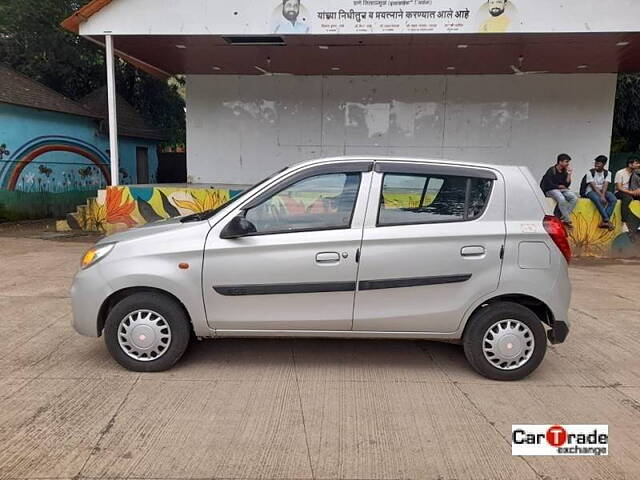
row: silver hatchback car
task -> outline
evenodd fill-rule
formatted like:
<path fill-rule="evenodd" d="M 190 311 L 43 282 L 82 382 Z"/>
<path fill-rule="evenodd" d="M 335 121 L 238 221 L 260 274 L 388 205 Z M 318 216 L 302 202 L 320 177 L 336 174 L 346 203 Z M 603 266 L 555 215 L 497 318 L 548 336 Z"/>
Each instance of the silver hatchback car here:
<path fill-rule="evenodd" d="M 73 325 L 80 334 L 96 337 L 103 335 L 110 354 L 123 366 L 134 371 L 160 371 L 170 368 L 181 358 L 191 338 L 269 336 L 429 339 L 460 342 L 472 367 L 487 378 L 512 381 L 527 376 L 542 362 L 548 342 L 563 343 L 569 331 L 568 312 L 571 290 L 567 267 L 571 254 L 564 226 L 549 212 L 538 186 L 526 168 L 403 158 L 343 157 L 309 161 L 282 170 L 214 210 L 162 221 L 106 237 L 86 253 L 72 287 Z"/>

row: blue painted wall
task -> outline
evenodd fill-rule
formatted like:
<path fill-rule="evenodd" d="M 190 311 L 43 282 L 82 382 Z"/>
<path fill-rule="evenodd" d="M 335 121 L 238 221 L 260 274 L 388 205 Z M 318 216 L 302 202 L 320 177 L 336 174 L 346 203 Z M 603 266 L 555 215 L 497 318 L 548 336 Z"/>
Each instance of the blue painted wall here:
<path fill-rule="evenodd" d="M 0 150 L 0 219 L 42 218 L 50 216 L 60 216 L 75 210 L 76 205 L 83 202 L 106 184 L 105 172 L 109 172 L 109 144 L 107 136 L 99 133 L 97 119 L 6 104 L 0 104 L 0 145 L 5 145 L 4 152 Z M 149 170 L 149 183 L 156 183 L 158 162 L 156 141 L 126 137 L 119 137 L 120 184 L 134 184 L 138 182 L 136 168 L 136 147 L 148 148 Z M 34 157 L 25 167 L 24 160 L 32 157 Z"/>

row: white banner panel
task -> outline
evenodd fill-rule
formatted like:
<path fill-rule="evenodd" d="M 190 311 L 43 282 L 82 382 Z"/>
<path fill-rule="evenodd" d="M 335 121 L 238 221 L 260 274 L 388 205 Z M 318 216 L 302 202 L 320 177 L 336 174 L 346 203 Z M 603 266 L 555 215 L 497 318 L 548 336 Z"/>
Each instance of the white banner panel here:
<path fill-rule="evenodd" d="M 221 35 L 240 34 L 250 35 L 279 34 L 320 34 L 478 33 L 539 32 L 623 32 L 640 30 L 640 1 L 635 0 L 282 0 L 115 0 L 87 20 L 81 27 L 80 32 L 85 35 L 109 33 L 118 34 L 217 34 Z"/>

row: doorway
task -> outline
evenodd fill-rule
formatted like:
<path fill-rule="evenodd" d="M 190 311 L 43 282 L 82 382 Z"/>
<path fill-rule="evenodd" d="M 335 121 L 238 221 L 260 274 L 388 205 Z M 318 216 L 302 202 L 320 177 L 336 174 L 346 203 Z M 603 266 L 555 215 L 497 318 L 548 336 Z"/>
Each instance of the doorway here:
<path fill-rule="evenodd" d="M 136 164 L 137 178 L 136 182 L 139 184 L 149 184 L 149 170 L 148 147 L 136 147 Z"/>

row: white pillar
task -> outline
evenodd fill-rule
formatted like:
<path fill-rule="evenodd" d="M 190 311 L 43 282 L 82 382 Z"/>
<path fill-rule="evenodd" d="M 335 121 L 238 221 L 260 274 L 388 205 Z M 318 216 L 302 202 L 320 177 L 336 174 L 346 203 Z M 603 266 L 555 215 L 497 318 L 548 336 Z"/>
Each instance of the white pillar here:
<path fill-rule="evenodd" d="M 115 69 L 114 64 L 113 39 L 111 35 L 105 35 L 106 55 L 107 79 L 108 107 L 110 157 L 111 186 L 116 186 L 119 182 L 119 167 L 118 144 L 117 112 L 116 103 Z"/>

